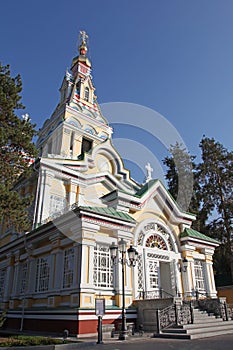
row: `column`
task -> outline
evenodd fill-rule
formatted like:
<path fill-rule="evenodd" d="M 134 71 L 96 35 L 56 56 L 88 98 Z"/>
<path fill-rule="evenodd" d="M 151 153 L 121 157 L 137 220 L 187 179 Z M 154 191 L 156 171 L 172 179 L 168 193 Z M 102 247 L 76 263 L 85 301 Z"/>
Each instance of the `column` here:
<path fill-rule="evenodd" d="M 205 254 L 205 261 L 203 265 L 205 281 L 207 295 L 211 297 L 216 297 L 217 293 L 215 285 L 215 282 L 213 272 L 213 266 L 212 257 L 214 253 L 214 250 L 210 248 L 204 248 L 201 252 Z"/>
<path fill-rule="evenodd" d="M 53 263 L 51 263 L 51 267 L 54 269 L 52 273 L 54 273 L 54 284 L 52 285 L 52 289 L 54 289 L 54 291 L 58 291 L 62 288 L 63 274 L 63 251 L 59 248 L 58 248 L 52 252 L 54 259 Z"/>
<path fill-rule="evenodd" d="M 62 236 L 60 232 L 57 232 L 50 236 L 50 239 L 52 248 L 51 255 L 51 259 L 49 263 L 50 272 L 49 281 L 49 291 L 54 290 L 58 290 L 60 289 L 62 285 L 63 275 L 63 252 L 60 247 L 60 243 Z"/>
<path fill-rule="evenodd" d="M 177 296 L 182 296 L 182 288 L 181 273 L 179 269 L 179 267 L 178 258 L 173 260 L 175 276 L 176 286 L 176 290 Z"/>
<path fill-rule="evenodd" d="M 80 257 L 80 253 L 81 253 L 79 249 L 82 246 L 78 243 L 74 243 L 73 245 L 74 249 L 74 276 L 73 285 L 75 289 L 79 288 L 80 278 L 80 266 L 81 262 Z"/>
<path fill-rule="evenodd" d="M 33 256 L 29 256 L 29 260 L 28 258 L 29 264 L 28 282 L 28 292 L 29 294 L 33 294 L 35 291 L 36 272 L 36 260 Z"/>
<path fill-rule="evenodd" d="M 14 297 L 18 295 L 19 295 L 20 291 L 19 275 L 20 271 L 20 263 L 19 259 L 20 253 L 18 250 L 14 255 L 15 255 L 14 272 L 13 280 L 12 291 L 11 296 Z"/>
<path fill-rule="evenodd" d="M 186 245 L 181 246 L 182 253 L 182 257 L 187 259 L 187 269 L 185 272 L 182 268 L 182 274 L 183 288 L 184 296 L 185 298 L 193 296 L 193 295 L 195 287 L 194 283 L 195 283 L 194 277 L 195 279 L 194 269 L 193 252 L 195 251 L 195 247 L 192 246 L 188 244 L 184 244 Z"/>
<path fill-rule="evenodd" d="M 78 188 L 78 184 L 74 182 L 71 180 L 70 179 L 67 185 L 68 199 L 68 206 L 70 206 L 75 203 L 77 202 Z"/>
<path fill-rule="evenodd" d="M 94 298 L 95 292 L 93 282 L 93 259 L 95 242 L 95 238 L 97 233 L 99 229 L 98 225 L 86 222 L 83 222 L 82 235 L 83 236 L 80 248 L 81 254 L 80 261 L 81 259 L 81 267 L 80 290 L 80 307 L 94 307 Z"/>
<path fill-rule="evenodd" d="M 39 195 L 39 198 L 36 210 L 37 210 L 37 218 L 36 223 L 40 223 L 42 222 L 49 217 L 50 211 L 50 195 L 51 181 L 54 176 L 54 174 L 53 174 L 47 170 L 42 170 L 40 174 L 41 179 Z"/>
<path fill-rule="evenodd" d="M 14 262 L 14 258 L 11 252 L 7 256 L 7 267 L 6 271 L 5 284 L 3 297 L 3 301 L 9 301 L 9 299 L 13 285 L 12 281 L 13 281 Z"/>

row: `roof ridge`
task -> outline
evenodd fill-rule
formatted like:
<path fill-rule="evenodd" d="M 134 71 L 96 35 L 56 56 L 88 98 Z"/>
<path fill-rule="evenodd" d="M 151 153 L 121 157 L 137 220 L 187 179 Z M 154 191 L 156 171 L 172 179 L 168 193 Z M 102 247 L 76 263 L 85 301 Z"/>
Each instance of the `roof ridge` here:
<path fill-rule="evenodd" d="M 207 241 L 220 244 L 219 243 L 217 240 L 202 233 L 192 228 L 185 228 L 185 229 L 180 235 L 181 239 L 183 237 L 190 237 L 197 238 Z"/>

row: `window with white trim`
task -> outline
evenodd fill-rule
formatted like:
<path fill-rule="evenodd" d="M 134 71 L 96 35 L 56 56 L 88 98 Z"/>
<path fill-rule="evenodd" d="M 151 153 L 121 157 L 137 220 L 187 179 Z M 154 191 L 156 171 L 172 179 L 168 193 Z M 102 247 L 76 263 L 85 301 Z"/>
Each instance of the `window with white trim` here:
<path fill-rule="evenodd" d="M 204 273 L 203 272 L 203 265 L 202 261 L 198 260 L 194 260 L 194 266 L 195 278 L 196 290 L 201 291 L 205 291 Z"/>
<path fill-rule="evenodd" d="M 64 252 L 63 279 L 63 288 L 69 288 L 73 286 L 74 274 L 74 248 L 70 248 L 64 251 Z"/>
<path fill-rule="evenodd" d="M 94 285 L 98 287 L 105 287 L 112 288 L 113 286 L 113 271 L 110 253 L 109 246 L 96 244 L 97 245 L 94 250 L 94 258 L 93 277 Z"/>
<path fill-rule="evenodd" d="M 20 292 L 21 294 L 25 293 L 27 286 L 28 270 L 28 264 L 29 263 L 25 262 L 21 265 L 20 282 Z"/>
<path fill-rule="evenodd" d="M 37 259 L 36 274 L 36 283 L 35 290 L 36 292 L 40 292 L 47 291 L 49 288 L 50 266 L 49 268 L 49 256 L 45 256 L 47 257 L 42 257 Z"/>
<path fill-rule="evenodd" d="M 50 216 L 61 211 L 62 213 L 66 206 L 66 199 L 62 197 L 54 195 L 51 195 L 50 198 Z"/>
<path fill-rule="evenodd" d="M 6 268 L 2 269 L 0 271 L 0 299 L 2 299 L 4 291 L 5 282 L 6 272 Z"/>

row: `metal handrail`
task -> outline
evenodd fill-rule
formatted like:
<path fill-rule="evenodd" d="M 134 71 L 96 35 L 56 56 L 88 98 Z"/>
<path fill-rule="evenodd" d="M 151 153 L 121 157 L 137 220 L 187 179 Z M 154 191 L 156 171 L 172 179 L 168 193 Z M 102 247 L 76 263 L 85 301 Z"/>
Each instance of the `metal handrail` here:
<path fill-rule="evenodd" d="M 179 326 L 179 325 L 190 324 L 194 322 L 193 307 L 191 302 L 187 302 L 180 305 L 176 303 L 173 304 L 161 310 L 156 310 L 157 320 L 157 333 L 159 334 L 164 329 L 174 325 Z"/>
<path fill-rule="evenodd" d="M 160 288 L 160 295 L 162 299 L 163 293 L 170 297 L 174 297 L 174 295 L 169 292 L 166 291 L 162 288 Z"/>

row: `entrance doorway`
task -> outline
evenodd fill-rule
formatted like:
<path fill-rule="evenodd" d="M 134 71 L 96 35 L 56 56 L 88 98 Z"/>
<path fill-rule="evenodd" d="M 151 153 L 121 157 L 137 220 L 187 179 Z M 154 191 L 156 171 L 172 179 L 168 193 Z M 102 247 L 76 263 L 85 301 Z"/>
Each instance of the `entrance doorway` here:
<path fill-rule="evenodd" d="M 147 299 L 168 298 L 176 295 L 176 276 L 174 266 L 174 261 L 169 259 L 167 255 L 163 254 L 159 254 L 153 253 L 148 249 L 144 249 L 143 253 L 140 257 L 138 265 L 138 295 L 142 297 Z"/>

